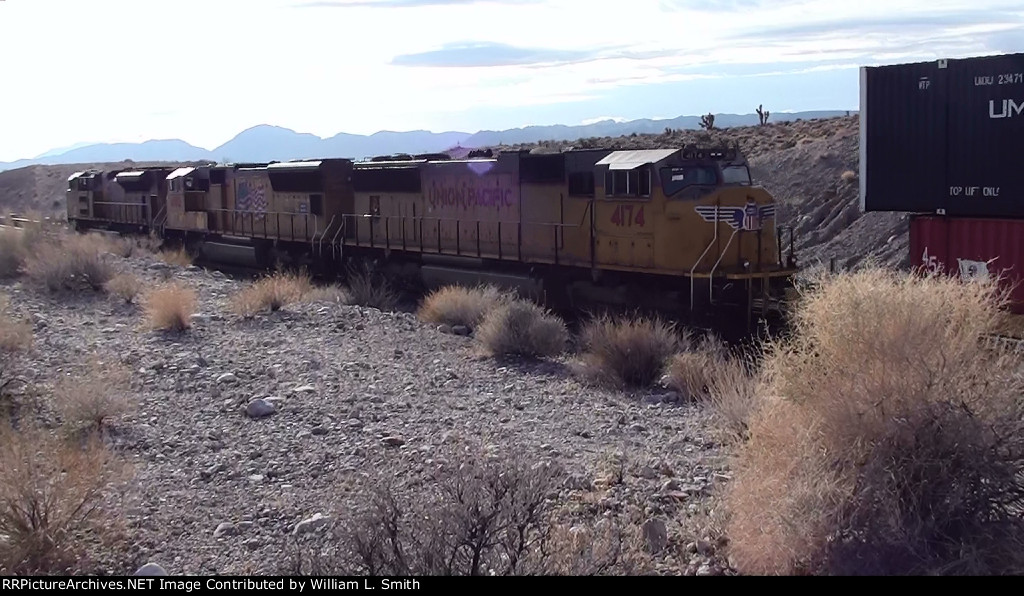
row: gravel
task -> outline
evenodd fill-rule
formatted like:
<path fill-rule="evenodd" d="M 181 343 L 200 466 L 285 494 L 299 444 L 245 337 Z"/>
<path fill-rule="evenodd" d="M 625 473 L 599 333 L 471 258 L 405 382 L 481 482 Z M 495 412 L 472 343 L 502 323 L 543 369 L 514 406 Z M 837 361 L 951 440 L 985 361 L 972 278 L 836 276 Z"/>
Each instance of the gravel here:
<path fill-rule="evenodd" d="M 480 356 L 472 338 L 443 332 L 408 313 L 326 303 L 297 304 L 247 320 L 229 313 L 226 299 L 245 284 L 212 270 L 173 267 L 169 274 L 199 291 L 199 308 L 191 329 L 178 335 L 145 330 L 140 308 L 99 294 L 52 295 L 11 280 L 0 281 L 0 291 L 9 295 L 14 313 L 34 323 L 35 346 L 15 363 L 27 386 L 19 392 L 46 395 L 55 381 L 94 354 L 124 363 L 133 373 L 138 408 L 115 423 L 108 441 L 131 463 L 134 472 L 128 493 L 118 505 L 127 525 L 127 547 L 113 553 L 91 546 L 98 571 L 109 573 L 232 574 L 280 573 L 296 545 L 314 549 L 331 539 L 325 529 L 360 496 L 364 484 L 377 473 L 403 480 L 428 473 L 451 449 L 478 445 L 494 456 L 511 453 L 563 465 L 570 477 L 558 498 L 598 517 L 616 516 L 633 524 L 637 540 L 646 540 L 653 566 L 661 573 L 728 573 L 724 556 L 701 522 L 715 504 L 711 496 L 728 478 L 723 449 L 709 437 L 707 413 L 661 390 L 633 395 L 586 386 L 573 376 L 569 357 L 544 361 L 496 361 Z M 114 258 L 119 269 L 135 273 L 148 287 L 167 276 L 150 257 Z M 621 478 L 610 471 L 621 460 Z"/>

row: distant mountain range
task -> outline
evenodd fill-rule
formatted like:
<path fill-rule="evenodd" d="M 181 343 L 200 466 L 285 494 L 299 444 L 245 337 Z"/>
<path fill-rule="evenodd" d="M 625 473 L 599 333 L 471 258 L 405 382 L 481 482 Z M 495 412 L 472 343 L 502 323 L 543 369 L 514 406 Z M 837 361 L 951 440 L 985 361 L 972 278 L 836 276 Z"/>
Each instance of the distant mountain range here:
<path fill-rule="evenodd" d="M 243 131 L 229 141 L 211 151 L 177 139 L 145 141 L 141 143 L 79 144 L 46 152 L 34 158 L 0 163 L 0 171 L 39 164 L 107 163 L 126 160 L 179 162 L 205 160 L 220 162 L 260 162 L 323 157 L 341 157 L 360 159 L 386 154 L 440 152 L 457 147 L 473 148 L 544 141 L 568 141 L 591 137 L 614 137 L 632 134 L 660 133 L 667 129 L 699 129 L 701 116 L 681 116 L 673 119 L 624 121 L 606 120 L 579 126 L 556 125 L 534 126 L 499 131 L 459 132 L 454 131 L 437 133 L 422 130 L 403 132 L 381 131 L 371 135 L 339 134 L 327 138 L 270 125 L 259 125 Z M 842 116 L 853 112 L 832 110 L 772 114 L 771 121 L 776 122 Z M 757 114 L 715 114 L 716 128 L 757 125 Z"/>

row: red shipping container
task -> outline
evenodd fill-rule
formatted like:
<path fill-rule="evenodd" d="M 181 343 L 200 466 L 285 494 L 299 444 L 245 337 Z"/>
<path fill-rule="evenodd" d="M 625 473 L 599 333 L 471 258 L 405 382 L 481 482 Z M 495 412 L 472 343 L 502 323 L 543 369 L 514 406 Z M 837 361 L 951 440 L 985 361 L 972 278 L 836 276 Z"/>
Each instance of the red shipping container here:
<path fill-rule="evenodd" d="M 933 271 L 944 271 L 965 279 L 987 279 L 1002 274 L 1007 284 L 1013 286 L 1011 310 L 1019 314 L 1024 313 L 1024 220 L 976 218 L 961 218 L 919 215 L 912 218 L 910 224 L 910 237 L 911 265 Z"/>

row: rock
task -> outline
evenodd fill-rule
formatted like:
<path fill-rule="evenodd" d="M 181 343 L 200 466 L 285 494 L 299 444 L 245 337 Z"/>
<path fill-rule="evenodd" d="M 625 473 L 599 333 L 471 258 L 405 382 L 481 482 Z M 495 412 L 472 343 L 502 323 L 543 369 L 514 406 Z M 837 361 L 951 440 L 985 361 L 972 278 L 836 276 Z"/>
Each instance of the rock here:
<path fill-rule="evenodd" d="M 449 325 L 445 324 L 444 324 L 437 326 L 437 330 L 442 333 L 447 334 L 452 334 L 453 332 L 453 327 Z"/>
<path fill-rule="evenodd" d="M 638 475 L 644 479 L 653 480 L 659 477 L 658 471 L 649 466 L 645 466 L 639 470 Z"/>
<path fill-rule="evenodd" d="M 311 434 L 317 436 L 322 436 L 328 434 L 328 429 L 323 426 L 316 426 L 311 429 Z"/>
<path fill-rule="evenodd" d="M 710 576 L 715 575 L 715 571 L 709 564 L 703 564 L 699 566 L 696 572 L 696 576 Z"/>
<path fill-rule="evenodd" d="M 193 324 L 207 324 L 211 321 L 210 316 L 202 313 L 196 313 L 191 315 L 190 319 Z"/>
<path fill-rule="evenodd" d="M 652 518 L 643 524 L 641 530 L 648 552 L 652 554 L 655 554 L 663 550 L 668 545 L 668 539 L 667 528 L 665 524 L 662 520 Z"/>
<path fill-rule="evenodd" d="M 230 536 L 236 534 L 237 530 L 236 526 L 232 523 L 229 522 L 219 523 L 214 532 L 214 537 L 217 538 L 224 536 Z"/>
<path fill-rule="evenodd" d="M 706 540 L 698 540 L 695 545 L 696 551 L 699 555 L 707 556 L 711 555 L 714 549 L 712 543 Z"/>
<path fill-rule="evenodd" d="M 381 441 L 384 445 L 392 447 L 397 447 L 403 445 L 406 441 L 404 439 L 398 436 L 387 436 L 381 439 Z"/>
<path fill-rule="evenodd" d="M 313 392 L 317 389 L 312 385 L 307 385 L 304 385 L 296 387 L 291 391 L 294 393 L 308 393 Z"/>
<path fill-rule="evenodd" d="M 662 484 L 661 491 L 664 493 L 669 493 L 676 492 L 680 490 L 680 486 L 677 480 L 668 480 Z"/>
<path fill-rule="evenodd" d="M 217 377 L 216 381 L 218 384 L 227 383 L 235 383 L 238 381 L 238 377 L 233 373 L 224 373 Z"/>
<path fill-rule="evenodd" d="M 246 407 L 246 415 L 251 418 L 256 419 L 267 417 L 272 415 L 277 412 L 276 406 L 272 402 L 265 399 L 253 399 Z"/>
<path fill-rule="evenodd" d="M 159 564 L 153 563 L 146 563 L 135 572 L 133 576 L 166 576 L 169 574 Z"/>
<path fill-rule="evenodd" d="M 314 531 L 330 522 L 330 517 L 317 513 L 310 518 L 300 521 L 294 528 L 292 534 L 297 535 Z"/>
<path fill-rule="evenodd" d="M 470 330 L 467 326 L 463 325 L 456 325 L 451 327 L 451 333 L 459 336 L 466 336 L 470 335 Z"/>

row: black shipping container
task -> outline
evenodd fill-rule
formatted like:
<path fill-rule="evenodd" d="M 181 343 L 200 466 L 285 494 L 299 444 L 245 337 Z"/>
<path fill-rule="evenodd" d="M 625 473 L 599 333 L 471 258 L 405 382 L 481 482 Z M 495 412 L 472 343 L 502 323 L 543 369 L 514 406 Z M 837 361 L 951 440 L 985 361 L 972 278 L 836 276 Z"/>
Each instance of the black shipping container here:
<path fill-rule="evenodd" d="M 983 217 L 1024 217 L 1024 53 L 879 67 L 863 67 L 861 72 L 860 141 L 860 197 L 863 211 L 900 211 Z"/>

